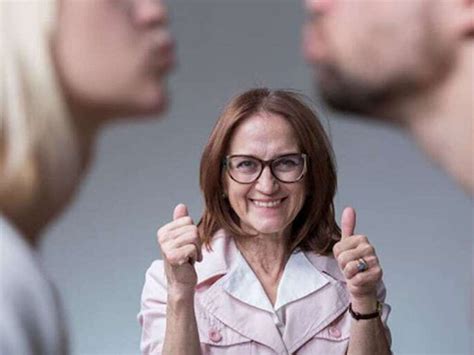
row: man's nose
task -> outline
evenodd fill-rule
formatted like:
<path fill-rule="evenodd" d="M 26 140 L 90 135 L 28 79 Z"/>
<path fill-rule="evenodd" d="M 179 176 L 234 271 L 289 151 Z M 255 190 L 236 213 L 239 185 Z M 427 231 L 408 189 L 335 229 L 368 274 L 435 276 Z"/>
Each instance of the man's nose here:
<path fill-rule="evenodd" d="M 305 0 L 304 2 L 306 10 L 311 14 L 314 15 L 322 15 L 329 11 L 336 1 L 337 0 Z"/>

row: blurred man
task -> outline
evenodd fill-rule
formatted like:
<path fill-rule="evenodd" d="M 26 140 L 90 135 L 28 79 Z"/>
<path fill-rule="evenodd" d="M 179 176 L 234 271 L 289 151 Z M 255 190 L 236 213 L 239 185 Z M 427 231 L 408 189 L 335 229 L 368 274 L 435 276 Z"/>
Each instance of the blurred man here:
<path fill-rule="evenodd" d="M 0 1 L 0 267 L 0 354 L 39 355 L 62 355 L 68 353 L 68 343 L 59 298 L 41 264 L 38 248 L 46 229 L 66 208 L 76 193 L 85 174 L 93 159 L 96 139 L 103 126 L 122 117 L 138 117 L 161 114 L 167 106 L 166 77 L 174 62 L 173 45 L 168 29 L 166 8 L 160 0 L 37 0 L 33 1 Z"/>
<path fill-rule="evenodd" d="M 305 0 L 308 17 L 304 32 L 304 50 L 307 60 L 313 67 L 321 95 L 329 105 L 338 110 L 365 115 L 406 129 L 426 153 L 445 170 L 470 194 L 474 194 L 473 157 L 473 139 L 474 25 L 474 0 L 408 0 L 404 1 L 388 0 Z"/>

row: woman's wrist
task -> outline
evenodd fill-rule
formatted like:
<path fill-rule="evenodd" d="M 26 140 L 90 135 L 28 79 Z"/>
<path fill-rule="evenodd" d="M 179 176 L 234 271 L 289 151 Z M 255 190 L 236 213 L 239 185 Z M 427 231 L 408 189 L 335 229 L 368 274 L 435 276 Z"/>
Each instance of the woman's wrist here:
<path fill-rule="evenodd" d="M 168 288 L 168 297 L 167 302 L 168 304 L 172 303 L 183 304 L 190 303 L 194 303 L 194 295 L 195 293 L 194 288 L 190 288 L 186 287 L 185 288 L 173 286 L 169 287 Z"/>
<path fill-rule="evenodd" d="M 368 297 L 366 298 L 355 298 L 351 300 L 351 304 L 352 308 L 353 311 L 362 314 L 367 314 L 372 313 L 377 311 L 377 305 L 378 303 L 376 297 Z"/>

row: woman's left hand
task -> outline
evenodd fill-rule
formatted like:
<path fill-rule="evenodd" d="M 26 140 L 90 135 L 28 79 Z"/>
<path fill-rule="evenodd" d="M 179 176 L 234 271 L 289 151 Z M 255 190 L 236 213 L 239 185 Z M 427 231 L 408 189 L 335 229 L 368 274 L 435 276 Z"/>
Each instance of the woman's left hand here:
<path fill-rule="evenodd" d="M 341 226 L 342 237 L 340 241 L 336 243 L 333 249 L 333 253 L 346 280 L 348 290 L 351 296 L 351 301 L 353 305 L 361 305 L 355 308 L 373 308 L 377 300 L 377 285 L 382 278 L 382 269 L 380 265 L 374 249 L 365 235 L 354 235 L 354 231 L 356 222 L 356 216 L 353 208 L 347 206 L 342 213 Z M 365 266 L 367 267 L 364 271 Z"/>

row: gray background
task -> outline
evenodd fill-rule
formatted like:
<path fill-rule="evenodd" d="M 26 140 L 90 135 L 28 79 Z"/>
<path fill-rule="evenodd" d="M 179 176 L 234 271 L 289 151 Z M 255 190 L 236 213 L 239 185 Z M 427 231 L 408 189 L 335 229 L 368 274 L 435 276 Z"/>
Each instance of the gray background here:
<path fill-rule="evenodd" d="M 199 219 L 202 204 L 198 184 L 198 168 L 201 151 L 219 111 L 233 94 L 256 85 L 299 89 L 312 97 L 311 75 L 300 54 L 300 28 L 304 15 L 299 2 L 254 1 L 173 1 L 170 5 L 173 32 L 178 44 L 179 67 L 169 80 L 173 101 L 170 111 L 160 119 L 121 124 L 107 130 L 99 142 L 96 163 L 82 189 L 80 196 L 59 222 L 51 228 L 42 249 L 46 264 L 61 292 L 71 327 L 72 348 L 75 354 L 138 354 L 140 329 L 136 320 L 145 271 L 153 259 L 160 257 L 155 240 L 156 228 L 170 220 L 173 207 L 179 202 L 186 202 L 194 219 Z M 472 252 L 472 202 L 442 173 L 431 165 L 408 138 L 395 130 L 345 119 L 326 112 L 323 119 L 330 132 L 338 161 L 339 189 L 336 199 L 337 213 L 346 205 L 353 205 L 358 211 L 358 232 L 367 234 L 376 247 L 384 269 L 389 302 L 393 308 L 390 322 L 393 338 L 393 350 L 398 354 L 467 354 L 469 350 L 469 288 Z"/>

